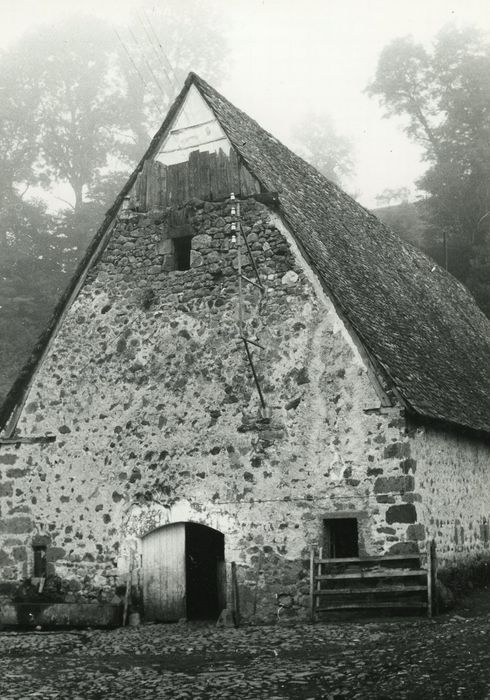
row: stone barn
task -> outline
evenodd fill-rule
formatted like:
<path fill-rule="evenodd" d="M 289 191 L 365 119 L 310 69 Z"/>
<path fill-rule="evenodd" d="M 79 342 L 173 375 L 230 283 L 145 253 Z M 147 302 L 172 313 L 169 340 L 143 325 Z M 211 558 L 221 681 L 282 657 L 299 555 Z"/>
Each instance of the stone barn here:
<path fill-rule="evenodd" d="M 308 611 L 309 547 L 321 545 L 337 558 L 423 551 L 427 538 L 435 539 L 441 566 L 489 551 L 490 485 L 490 325 L 462 284 L 402 239 L 194 74 L 190 74 L 157 135 L 105 218 L 49 324 L 0 411 L 0 591 L 4 622 L 18 601 L 71 607 L 81 619 L 93 619 L 105 603 L 115 602 L 129 571 L 147 620 L 212 617 L 239 600 L 242 618 L 271 619 L 285 600 L 299 617 Z"/>

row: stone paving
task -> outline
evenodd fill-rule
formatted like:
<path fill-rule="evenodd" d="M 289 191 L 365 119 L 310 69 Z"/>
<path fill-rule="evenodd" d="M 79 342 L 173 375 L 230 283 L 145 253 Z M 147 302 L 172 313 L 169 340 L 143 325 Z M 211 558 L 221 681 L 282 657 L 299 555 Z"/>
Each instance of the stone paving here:
<path fill-rule="evenodd" d="M 0 699 L 5 700 L 32 698 L 77 700 L 200 699 L 267 700 L 326 698 L 375 699 L 490 698 L 490 611 L 476 617 L 465 611 L 431 620 L 416 618 L 389 620 L 303 624 L 295 626 L 260 626 L 235 629 L 219 629 L 210 625 L 146 625 L 109 631 L 93 630 L 66 632 L 0 632 Z"/>

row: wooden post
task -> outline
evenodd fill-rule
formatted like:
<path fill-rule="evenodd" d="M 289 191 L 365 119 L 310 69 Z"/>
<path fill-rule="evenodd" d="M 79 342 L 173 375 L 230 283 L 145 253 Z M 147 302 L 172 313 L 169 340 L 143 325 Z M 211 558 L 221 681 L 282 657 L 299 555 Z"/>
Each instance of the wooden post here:
<path fill-rule="evenodd" d="M 123 616 L 123 626 L 126 626 L 129 604 L 129 599 L 131 591 L 132 585 L 133 556 L 133 552 L 131 549 L 130 554 L 130 561 L 128 575 L 128 579 L 126 584 L 126 588 L 124 601 Z"/>
<path fill-rule="evenodd" d="M 234 619 L 235 625 L 237 628 L 239 625 L 240 616 L 239 609 L 239 604 L 238 587 L 236 571 L 236 563 L 231 561 L 231 581 L 232 607 L 232 611 Z"/>
<path fill-rule="evenodd" d="M 432 579 L 433 581 L 432 585 L 433 595 L 433 610 L 435 615 L 437 615 L 439 611 L 438 603 L 437 586 L 437 570 L 438 566 L 437 562 L 436 545 L 435 540 L 431 540 L 431 549 L 432 571 Z"/>
<path fill-rule="evenodd" d="M 316 590 L 318 594 L 321 588 L 321 584 L 322 566 L 321 560 L 323 557 L 323 547 L 319 547 L 318 552 L 318 560 L 317 573 Z M 320 601 L 321 599 L 319 595 L 317 595 L 315 605 L 315 614 L 317 608 L 320 607 Z"/>
<path fill-rule="evenodd" d="M 427 614 L 429 618 L 433 616 L 433 540 L 426 541 L 427 570 Z"/>
<path fill-rule="evenodd" d="M 315 594 L 314 596 L 315 589 L 314 582 L 315 584 L 314 555 L 315 551 L 313 547 L 310 550 L 310 616 L 311 622 L 315 622 Z"/>
<path fill-rule="evenodd" d="M 253 609 L 253 616 L 255 616 L 257 609 L 258 591 L 260 572 L 262 568 L 262 561 L 263 553 L 261 550 L 258 557 L 256 577 L 254 590 Z"/>

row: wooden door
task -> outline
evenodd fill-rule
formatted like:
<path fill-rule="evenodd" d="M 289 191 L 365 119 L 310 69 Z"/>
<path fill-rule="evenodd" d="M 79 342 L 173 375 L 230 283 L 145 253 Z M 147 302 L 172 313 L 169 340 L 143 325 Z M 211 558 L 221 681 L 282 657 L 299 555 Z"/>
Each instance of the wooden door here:
<path fill-rule="evenodd" d="M 147 621 L 175 621 L 186 616 L 186 569 L 185 546 L 185 523 L 177 523 L 162 527 L 147 534 L 142 541 L 143 594 L 144 608 L 144 616 Z"/>

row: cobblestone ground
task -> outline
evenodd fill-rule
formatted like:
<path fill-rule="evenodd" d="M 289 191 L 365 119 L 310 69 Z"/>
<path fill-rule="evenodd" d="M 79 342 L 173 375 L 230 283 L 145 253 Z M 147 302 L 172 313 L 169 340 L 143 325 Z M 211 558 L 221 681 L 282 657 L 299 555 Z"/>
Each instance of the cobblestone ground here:
<path fill-rule="evenodd" d="M 171 625 L 151 625 L 107 631 L 94 630 L 70 632 L 0 632 L 0 700 L 32 698 L 77 700 L 200 699 L 217 698 L 236 700 L 262 699 L 267 700 L 329 698 L 395 699 L 454 698 L 474 699 L 490 698 L 490 610 L 477 615 L 464 610 L 432 620 L 413 618 L 380 621 L 320 623 L 314 625 L 253 627 L 222 630 L 211 626 Z"/>

